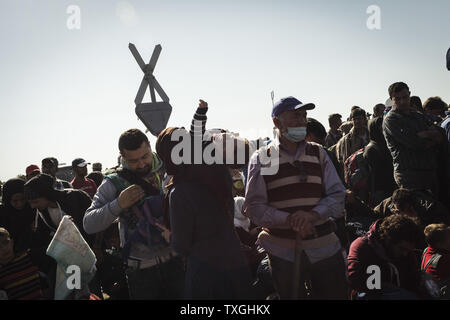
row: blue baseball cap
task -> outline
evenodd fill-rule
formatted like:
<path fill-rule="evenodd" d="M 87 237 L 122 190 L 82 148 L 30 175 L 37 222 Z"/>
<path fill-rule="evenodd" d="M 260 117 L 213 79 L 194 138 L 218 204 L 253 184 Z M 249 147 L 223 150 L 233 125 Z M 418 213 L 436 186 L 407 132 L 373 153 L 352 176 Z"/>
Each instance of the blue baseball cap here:
<path fill-rule="evenodd" d="M 315 105 L 312 103 L 303 103 L 294 97 L 290 96 L 281 99 L 273 106 L 272 113 L 272 118 L 273 118 L 286 111 L 292 110 L 296 110 L 302 108 L 306 109 L 307 110 L 311 110 L 315 108 Z"/>

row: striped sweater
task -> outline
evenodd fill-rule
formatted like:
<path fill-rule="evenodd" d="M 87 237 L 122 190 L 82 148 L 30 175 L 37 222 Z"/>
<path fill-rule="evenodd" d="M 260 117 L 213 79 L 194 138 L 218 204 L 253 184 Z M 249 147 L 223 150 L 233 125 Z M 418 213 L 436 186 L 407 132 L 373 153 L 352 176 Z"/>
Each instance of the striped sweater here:
<path fill-rule="evenodd" d="M 291 214 L 299 210 L 310 211 L 319 203 L 323 193 L 323 178 L 319 146 L 311 144 L 306 144 L 305 152 L 299 158 L 298 167 L 291 164 L 287 158 L 281 154 L 279 160 L 279 169 L 277 175 L 265 175 L 264 179 L 266 183 L 267 193 L 269 205 L 273 207 Z M 269 233 L 275 236 L 292 239 L 296 238 L 296 232 L 291 229 L 286 229 L 268 228 Z M 318 224 L 325 223 L 322 219 Z M 304 175 L 304 181 L 302 181 L 302 175 Z"/>
<path fill-rule="evenodd" d="M 208 110 L 208 107 L 204 108 L 198 108 L 195 113 L 193 119 L 191 123 L 190 132 L 191 135 L 195 137 L 199 137 L 203 138 L 203 134 L 205 133 L 205 130 L 207 118 L 206 114 Z"/>
<path fill-rule="evenodd" d="M 43 298 L 43 293 L 41 287 L 38 269 L 33 263 L 28 253 L 25 252 L 16 256 L 12 261 L 7 264 L 0 267 L 0 290 L 5 291 L 8 297 L 8 300 L 35 300 Z"/>

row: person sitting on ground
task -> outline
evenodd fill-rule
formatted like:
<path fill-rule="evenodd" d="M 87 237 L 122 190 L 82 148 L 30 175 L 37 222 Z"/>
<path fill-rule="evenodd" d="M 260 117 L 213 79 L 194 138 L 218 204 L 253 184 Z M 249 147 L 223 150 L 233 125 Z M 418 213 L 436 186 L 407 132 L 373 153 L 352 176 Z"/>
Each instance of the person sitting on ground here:
<path fill-rule="evenodd" d="M 0 227 L 0 296 L 3 296 L 3 299 L 12 300 L 41 300 L 45 298 L 44 292 L 44 288 L 38 268 L 33 262 L 30 256 L 26 251 L 18 252 L 14 251 L 14 241 L 7 229 Z"/>
<path fill-rule="evenodd" d="M 430 192 L 419 190 L 412 190 L 403 188 L 399 188 L 394 191 L 392 196 L 382 201 L 379 205 L 374 208 L 373 213 L 375 217 L 380 218 L 399 213 L 403 213 L 414 217 L 418 217 L 423 228 L 429 224 L 436 223 L 444 223 L 449 224 L 450 220 L 450 216 L 447 207 L 435 198 Z"/>
<path fill-rule="evenodd" d="M 445 224 L 429 224 L 424 231 L 425 239 L 428 245 L 428 246 L 424 251 L 422 258 L 421 269 L 428 274 L 438 283 L 440 287 L 445 283 L 448 283 L 450 279 L 450 227 Z"/>
<path fill-rule="evenodd" d="M 348 259 L 348 278 L 350 287 L 352 291 L 351 295 L 353 299 L 384 300 L 414 300 L 419 298 L 420 292 L 420 274 L 417 260 L 413 252 L 416 247 L 416 240 L 421 237 L 422 232 L 417 219 L 404 215 L 394 215 L 378 220 L 370 227 L 370 231 L 364 236 L 358 238 L 351 244 Z"/>

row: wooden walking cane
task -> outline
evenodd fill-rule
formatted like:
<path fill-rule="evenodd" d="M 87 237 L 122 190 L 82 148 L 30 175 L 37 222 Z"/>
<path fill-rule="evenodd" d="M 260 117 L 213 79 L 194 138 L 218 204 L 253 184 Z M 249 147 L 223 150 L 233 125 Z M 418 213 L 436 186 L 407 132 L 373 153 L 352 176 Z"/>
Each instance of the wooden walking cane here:
<path fill-rule="evenodd" d="M 293 279 L 294 283 L 293 284 L 293 289 L 292 296 L 294 300 L 297 300 L 299 296 L 300 275 L 301 257 L 302 251 L 301 246 L 301 242 L 302 240 L 300 232 L 297 232 L 295 243 L 295 255 Z"/>

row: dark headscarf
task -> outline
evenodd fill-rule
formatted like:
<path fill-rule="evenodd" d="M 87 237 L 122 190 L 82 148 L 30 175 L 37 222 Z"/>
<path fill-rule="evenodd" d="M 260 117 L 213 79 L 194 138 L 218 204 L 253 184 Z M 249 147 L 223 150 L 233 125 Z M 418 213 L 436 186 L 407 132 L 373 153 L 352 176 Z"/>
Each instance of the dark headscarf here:
<path fill-rule="evenodd" d="M 4 207 L 10 209 L 14 209 L 11 205 L 11 200 L 13 195 L 20 193 L 24 193 L 24 187 L 25 181 L 21 179 L 17 178 L 15 179 L 11 179 L 6 182 L 3 186 L 2 195 L 2 199 Z"/>
<path fill-rule="evenodd" d="M 2 221 L 0 224 L 8 230 L 14 240 L 15 250 L 19 252 L 28 249 L 31 244 L 31 226 L 35 217 L 35 210 L 30 207 L 28 202 L 22 210 L 18 210 L 11 205 L 12 196 L 16 194 L 24 193 L 24 189 L 25 181 L 21 179 L 10 179 L 5 184 L 2 191 L 3 207 L 1 211 Z"/>
<path fill-rule="evenodd" d="M 232 194 L 232 180 L 229 171 L 225 165 L 213 164 L 209 165 L 205 164 L 181 164 L 177 165 L 172 161 L 171 154 L 173 149 L 180 141 L 172 141 L 172 134 L 178 129 L 184 130 L 189 135 L 184 128 L 171 127 L 165 129 L 160 133 L 156 142 L 156 150 L 158 155 L 164 163 L 167 174 L 173 176 L 167 187 L 168 191 L 166 195 L 164 213 L 167 220 L 168 216 L 167 212 L 168 208 L 167 203 L 168 194 L 173 186 L 181 182 L 191 182 L 206 186 L 210 190 L 211 190 L 217 201 L 219 206 L 228 214 L 233 218 L 233 212 L 234 206 Z M 194 146 L 192 141 L 191 146 Z"/>
<path fill-rule="evenodd" d="M 170 127 L 163 130 L 158 136 L 155 147 L 157 153 L 161 160 L 163 161 L 166 172 L 169 175 L 175 175 L 180 171 L 183 164 L 179 165 L 174 164 L 171 158 L 171 153 L 173 149 L 180 141 L 172 141 L 171 138 L 173 133 L 177 130 L 184 130 L 187 135 L 187 131 L 182 127 L 181 128 L 175 127 Z"/>
<path fill-rule="evenodd" d="M 378 144 L 385 147 L 386 143 L 382 129 L 383 117 L 376 117 L 372 119 L 371 119 L 368 124 L 368 128 L 370 140 L 374 141 Z"/>

